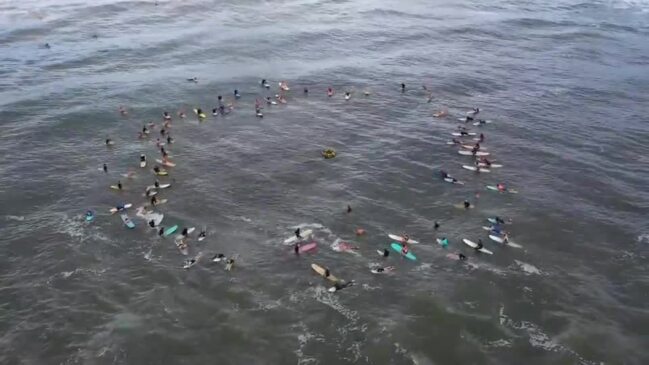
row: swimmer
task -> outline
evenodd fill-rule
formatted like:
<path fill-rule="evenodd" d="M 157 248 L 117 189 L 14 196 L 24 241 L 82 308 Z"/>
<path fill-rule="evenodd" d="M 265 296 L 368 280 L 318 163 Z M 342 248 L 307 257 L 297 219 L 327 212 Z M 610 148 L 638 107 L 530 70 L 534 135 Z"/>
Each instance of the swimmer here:
<path fill-rule="evenodd" d="M 336 282 L 333 287 L 328 290 L 331 292 L 335 292 L 354 285 L 356 281 L 352 280 L 351 281 L 345 282 Z"/>
<path fill-rule="evenodd" d="M 51 47 L 49 43 L 45 43 L 44 46 L 46 49 L 50 49 Z"/>
<path fill-rule="evenodd" d="M 383 267 L 377 266 L 372 269 L 372 272 L 377 273 L 387 273 L 391 272 L 395 270 L 395 267 L 393 266 Z"/>
<path fill-rule="evenodd" d="M 161 128 L 160 132 L 161 136 L 165 136 L 166 132 L 166 130 L 163 126 L 163 128 Z"/>
<path fill-rule="evenodd" d="M 479 141 L 482 142 L 484 142 L 485 137 L 483 133 L 481 133 L 479 137 Z"/>
<path fill-rule="evenodd" d="M 217 98 L 218 103 L 219 101 L 219 105 L 221 105 L 223 100 L 223 99 L 222 95 L 218 95 Z"/>

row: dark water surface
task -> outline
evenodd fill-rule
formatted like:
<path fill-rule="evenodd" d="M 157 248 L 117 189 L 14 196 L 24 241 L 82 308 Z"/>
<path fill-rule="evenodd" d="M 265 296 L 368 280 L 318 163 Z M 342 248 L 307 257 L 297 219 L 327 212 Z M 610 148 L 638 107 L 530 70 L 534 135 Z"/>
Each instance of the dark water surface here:
<path fill-rule="evenodd" d="M 0 314 L 0 364 L 649 364 L 648 254 L 649 168 L 649 2 L 643 1 L 268 1 L 129 1 L 4 1 L 0 1 Z M 189 111 L 187 119 L 174 118 L 172 133 L 177 143 L 167 149 L 178 165 L 165 180 L 174 185 L 159 195 L 170 200 L 159 208 L 166 225 L 208 227 L 208 239 L 190 242 L 191 253 L 239 255 L 232 273 L 206 259 L 187 271 L 172 239 L 159 239 L 131 209 L 137 228 L 129 231 L 107 209 L 124 200 L 140 206 L 144 187 L 155 181 L 149 170 L 136 168 L 140 152 L 152 161 L 159 156 L 154 143 L 136 139 L 145 121 L 160 122 L 162 111 Z M 484 145 L 504 167 L 478 177 L 460 167 L 471 161 L 446 144 L 461 115 L 475 105 L 482 108 L 480 116 L 495 122 L 480 129 L 488 136 Z M 368 268 L 383 261 L 375 252 L 391 243 L 386 234 L 407 232 L 422 243 L 411 248 L 419 260 L 411 263 L 393 255 L 386 261 L 397 268 L 394 275 L 373 276 Z M 524 249 L 498 246 L 480 229 L 492 215 L 514 218 L 510 236 Z M 314 230 L 319 252 L 296 258 L 282 242 L 298 226 Z M 230 99 L 235 87 L 243 94 L 232 114 L 198 123 L 190 109 L 211 110 L 219 93 Z M 356 280 L 358 285 L 332 295 L 309 267 L 312 261 L 329 267 L 336 276 Z M 279 80 L 289 81 L 288 104 L 265 108 L 263 120 L 253 116 L 254 98 L 274 95 Z M 494 256 L 477 255 L 461 243 L 461 238 L 482 239 Z M 488 193 L 483 186 L 503 181 L 521 191 L 517 196 Z M 442 183 L 437 174 L 442 168 L 467 183 L 463 187 Z M 335 252 L 331 245 L 342 240 L 361 246 L 356 254 Z M 476 209 L 466 212 L 452 206 L 481 192 Z M 338 151 L 338 158 L 323 161 L 318 152 L 330 146 Z M 466 264 L 447 259 L 447 253 L 462 251 L 470 257 Z M 85 209 L 96 209 L 99 217 L 89 225 L 83 221 Z M 446 251 L 434 243 L 437 236 L 448 236 L 452 243 Z M 435 120 L 432 113 L 446 106 L 453 117 Z M 121 178 L 127 191 L 117 193 L 107 188 Z M 129 169 L 138 171 L 133 181 L 119 176 Z M 269 92 L 258 86 L 264 77 L 274 86 Z M 339 92 L 331 99 L 324 94 L 330 85 Z M 121 104 L 130 110 L 126 118 L 116 112 Z M 117 142 L 111 149 L 102 144 L 108 136 Z M 368 230 L 363 237 L 353 235 L 357 226 Z M 351 101 L 342 99 L 344 89 L 354 92 Z M 431 104 L 421 84 L 434 92 Z M 107 175 L 97 169 L 105 162 L 110 167 Z M 438 233 L 432 229 L 436 219 L 443 225 Z M 199 76 L 197 85 L 184 79 Z"/>

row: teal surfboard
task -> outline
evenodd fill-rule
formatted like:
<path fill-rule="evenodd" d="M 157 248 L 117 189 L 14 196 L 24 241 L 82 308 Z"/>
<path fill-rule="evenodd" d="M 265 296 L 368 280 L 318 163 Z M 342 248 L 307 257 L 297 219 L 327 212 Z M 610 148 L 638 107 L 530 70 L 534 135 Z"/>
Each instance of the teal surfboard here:
<path fill-rule="evenodd" d="M 128 216 L 128 215 L 124 213 L 120 215 L 120 216 L 124 224 L 130 229 L 136 228 L 135 227 L 135 225 Z"/>
<path fill-rule="evenodd" d="M 394 251 L 396 251 L 401 254 L 402 249 L 402 245 L 399 244 L 395 242 L 394 241 L 391 245 L 391 246 Z M 416 258 L 409 250 L 408 254 L 402 256 L 414 261 L 416 260 Z"/>
<path fill-rule="evenodd" d="M 178 225 L 175 225 L 165 230 L 163 235 L 166 237 L 172 234 L 178 229 Z"/>

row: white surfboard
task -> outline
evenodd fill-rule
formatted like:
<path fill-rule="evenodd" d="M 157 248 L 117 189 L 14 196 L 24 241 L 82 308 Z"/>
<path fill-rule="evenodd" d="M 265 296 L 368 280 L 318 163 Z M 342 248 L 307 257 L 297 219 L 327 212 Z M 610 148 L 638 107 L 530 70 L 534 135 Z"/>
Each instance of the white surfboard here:
<path fill-rule="evenodd" d="M 463 168 L 472 171 L 482 173 L 488 173 L 491 171 L 488 169 L 484 168 L 480 168 L 479 172 L 475 166 L 463 165 L 462 166 Z"/>
<path fill-rule="evenodd" d="M 474 122 L 473 124 L 474 126 L 478 126 L 486 124 L 489 124 L 493 122 L 490 120 L 486 120 L 482 123 L 479 121 Z"/>
<path fill-rule="evenodd" d="M 312 230 L 308 229 L 307 229 L 300 232 L 302 239 L 308 239 L 312 234 L 313 233 Z M 288 245 L 291 244 L 292 244 L 298 241 L 298 239 L 294 234 L 293 236 L 284 240 L 284 244 Z"/>
<path fill-rule="evenodd" d="M 112 207 L 114 208 L 110 208 L 109 211 L 112 215 L 113 214 L 119 211 L 116 207 Z M 132 204 L 130 203 L 126 203 L 128 204 L 124 204 L 123 209 L 127 209 L 132 207 Z"/>
<path fill-rule="evenodd" d="M 146 167 L 146 160 L 144 161 L 140 161 L 140 167 L 142 168 Z"/>
<path fill-rule="evenodd" d="M 454 181 L 452 178 L 446 177 L 448 178 L 444 178 L 444 181 L 449 183 L 461 185 L 464 185 L 464 182 L 458 180 Z"/>
<path fill-rule="evenodd" d="M 388 234 L 388 237 L 398 242 L 404 242 L 404 237 L 397 235 L 392 234 Z M 415 244 L 420 243 L 417 241 L 409 238 L 407 242 L 409 244 Z"/>
<path fill-rule="evenodd" d="M 509 242 L 505 243 L 503 238 L 493 235 L 489 235 L 489 238 L 493 241 L 510 246 L 516 248 L 522 248 L 522 246 L 518 244 L 508 240 L 508 241 Z"/>
<path fill-rule="evenodd" d="M 160 164 L 167 167 L 175 167 L 176 165 L 175 163 L 167 161 L 168 162 L 164 162 L 164 161 L 160 159 L 156 159 L 155 161 Z"/>
<path fill-rule="evenodd" d="M 490 154 L 491 153 L 481 151 L 477 151 L 474 155 L 472 152 L 472 151 L 465 150 L 461 150 L 457 152 L 459 153 L 458 154 L 466 156 L 489 156 Z"/>
<path fill-rule="evenodd" d="M 147 186 L 147 189 L 165 189 L 170 187 L 171 185 L 170 183 L 167 183 L 163 184 L 159 184 L 159 185 L 157 188 L 155 185 L 151 185 Z"/>
<path fill-rule="evenodd" d="M 467 132 L 469 133 L 465 134 L 464 135 L 459 132 L 454 132 L 450 134 L 453 136 L 476 136 L 476 133 L 472 132 Z"/>
<path fill-rule="evenodd" d="M 474 147 L 474 145 L 467 145 L 463 144 L 462 146 L 461 144 L 461 147 L 468 150 L 472 150 Z M 486 148 L 482 146 L 480 147 L 480 151 L 485 150 L 486 150 Z"/>
<path fill-rule="evenodd" d="M 147 197 L 152 197 L 158 194 L 158 192 L 154 190 L 149 190 L 148 192 L 143 194 L 142 196 Z"/>
<path fill-rule="evenodd" d="M 501 164 L 493 164 L 493 163 L 490 165 L 481 162 L 477 164 L 482 168 L 482 167 L 495 168 L 500 168 L 504 166 Z"/>
<path fill-rule="evenodd" d="M 463 241 L 466 245 L 475 249 L 477 247 L 478 247 L 477 243 L 471 241 L 467 239 L 463 239 Z M 494 253 L 490 251 L 483 247 L 479 251 L 483 253 L 492 255 Z"/>

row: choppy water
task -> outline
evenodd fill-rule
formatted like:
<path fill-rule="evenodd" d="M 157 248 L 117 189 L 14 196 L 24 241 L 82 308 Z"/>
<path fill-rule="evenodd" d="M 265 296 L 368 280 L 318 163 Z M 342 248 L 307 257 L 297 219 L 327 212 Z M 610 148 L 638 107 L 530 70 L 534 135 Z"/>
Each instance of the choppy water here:
<path fill-rule="evenodd" d="M 648 213 L 649 5 L 646 1 L 242 1 L 93 1 L 5 1 L 0 2 L 0 246 L 0 363 L 5 364 L 569 364 L 647 364 Z M 233 113 L 224 118 L 174 120 L 172 188 L 160 194 L 170 202 L 160 207 L 166 225 L 208 226 L 208 240 L 190 243 L 192 252 L 239 254 L 234 272 L 205 261 L 186 271 L 171 239 L 159 239 L 131 212 L 139 227 L 131 232 L 105 210 L 121 201 L 142 202 L 141 191 L 154 177 L 141 170 L 120 195 L 108 190 L 145 152 L 151 161 L 158 156 L 154 144 L 135 138 L 145 121 L 160 121 L 162 112 L 215 107 L 218 93 L 229 99 L 236 87 L 243 94 Z M 484 128 L 487 148 L 505 168 L 477 177 L 459 167 L 468 160 L 446 144 L 457 117 L 475 105 L 494 123 Z M 389 257 L 397 272 L 390 276 L 373 276 L 368 268 L 381 260 L 374 251 L 390 243 L 385 233 L 405 231 L 423 243 L 411 249 L 420 259 L 415 263 Z M 263 121 L 253 117 L 254 98 L 274 94 L 258 87 L 260 79 L 289 81 L 288 105 L 266 107 Z M 502 248 L 485 239 L 484 218 L 493 214 L 514 218 L 511 237 L 525 249 Z M 282 242 L 298 225 L 313 228 L 320 248 L 315 255 L 296 258 Z M 451 207 L 496 181 L 505 181 L 522 192 L 514 197 L 482 192 L 477 208 L 468 213 Z M 358 285 L 332 295 L 309 267 L 313 261 L 329 267 L 336 276 L 357 280 Z M 494 256 L 477 256 L 459 243 L 461 238 L 482 238 Z M 468 183 L 463 187 L 447 185 L 434 176 L 441 167 Z M 433 244 L 435 219 L 452 242 L 446 251 Z M 357 255 L 336 252 L 329 247 L 338 239 L 361 246 Z M 470 265 L 446 259 L 447 252 L 466 251 Z M 322 161 L 318 152 L 327 146 L 339 150 L 337 159 Z M 90 208 L 100 212 L 94 224 L 83 223 L 83 212 Z M 433 119 L 432 112 L 447 106 L 454 118 Z M 339 90 L 335 99 L 324 96 L 328 85 Z M 107 136 L 117 141 L 112 149 L 102 145 Z M 368 230 L 364 238 L 353 235 L 357 226 Z M 341 91 L 354 91 L 352 100 L 344 102 Z M 130 110 L 126 118 L 116 112 L 121 104 Z M 434 92 L 429 104 L 422 83 Z M 97 170 L 107 162 L 109 175 Z M 184 79 L 199 76 L 197 85 Z"/>

